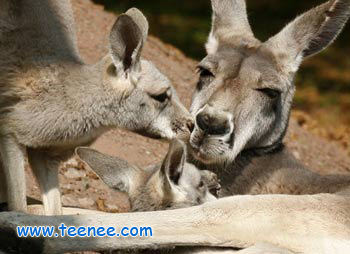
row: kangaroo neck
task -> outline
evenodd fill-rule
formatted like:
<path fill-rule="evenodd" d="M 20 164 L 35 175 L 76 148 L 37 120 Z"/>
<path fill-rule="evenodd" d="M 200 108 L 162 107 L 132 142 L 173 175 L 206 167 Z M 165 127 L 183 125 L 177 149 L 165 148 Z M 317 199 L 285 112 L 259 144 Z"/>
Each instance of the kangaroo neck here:
<path fill-rule="evenodd" d="M 120 116 L 119 112 L 123 106 L 117 93 L 116 93 L 109 87 L 104 84 L 103 79 L 103 67 L 99 64 L 94 65 L 86 65 L 82 66 L 75 77 L 78 81 L 71 87 L 68 90 L 73 87 L 79 91 L 72 92 L 73 96 L 74 94 L 83 95 L 78 98 L 74 98 L 79 102 L 80 108 L 79 110 L 83 118 L 90 121 L 92 128 L 97 128 L 101 127 L 104 128 L 117 127 Z"/>

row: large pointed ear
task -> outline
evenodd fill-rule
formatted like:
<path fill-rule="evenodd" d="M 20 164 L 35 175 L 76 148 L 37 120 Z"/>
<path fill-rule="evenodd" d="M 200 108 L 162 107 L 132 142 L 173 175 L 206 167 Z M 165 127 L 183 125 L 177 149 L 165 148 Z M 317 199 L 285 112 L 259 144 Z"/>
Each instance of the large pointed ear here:
<path fill-rule="evenodd" d="M 143 43 L 145 43 L 147 39 L 148 34 L 149 26 L 148 22 L 146 18 L 141 11 L 136 8 L 131 8 L 126 12 L 126 16 L 127 15 L 133 19 L 133 20 L 138 26 L 142 33 L 143 37 Z"/>
<path fill-rule="evenodd" d="M 350 15 L 350 0 L 332 0 L 314 8 L 297 18 L 289 24 L 278 34 L 268 40 L 265 44 L 274 54 L 278 63 L 280 64 L 291 73 L 296 72 L 302 60 L 306 57 L 316 54 L 328 46 L 334 41 L 345 25 Z"/>
<path fill-rule="evenodd" d="M 141 174 L 141 170 L 125 161 L 115 157 L 103 154 L 99 152 L 92 149 L 83 147 L 76 148 L 76 155 L 84 162 L 88 165 L 90 169 L 94 171 L 101 179 L 104 182 L 111 188 L 130 194 L 132 192 L 138 187 L 140 179 Z"/>
<path fill-rule="evenodd" d="M 208 54 L 214 54 L 217 50 L 220 45 L 232 44 L 237 47 L 244 46 L 249 43 L 258 41 L 255 38 L 250 26 L 247 15 L 246 6 L 245 0 L 211 0 L 212 7 L 213 11 L 212 22 L 212 27 L 206 47 Z"/>
<path fill-rule="evenodd" d="M 116 21 L 111 30 L 109 39 L 110 43 L 110 51 L 113 61 L 118 72 L 126 72 L 135 70 L 139 70 L 140 66 L 140 58 L 142 49 L 145 42 L 147 38 L 148 32 L 148 24 L 147 20 L 143 14 L 138 10 L 136 8 L 132 8 L 125 13 L 119 16 Z"/>
<path fill-rule="evenodd" d="M 181 141 L 174 139 L 171 143 L 167 154 L 162 164 L 160 171 L 160 173 L 164 180 L 165 180 L 164 183 L 171 182 L 175 184 L 179 184 L 178 183 L 183 171 L 184 165 L 186 158 L 185 147 L 182 143 Z"/>

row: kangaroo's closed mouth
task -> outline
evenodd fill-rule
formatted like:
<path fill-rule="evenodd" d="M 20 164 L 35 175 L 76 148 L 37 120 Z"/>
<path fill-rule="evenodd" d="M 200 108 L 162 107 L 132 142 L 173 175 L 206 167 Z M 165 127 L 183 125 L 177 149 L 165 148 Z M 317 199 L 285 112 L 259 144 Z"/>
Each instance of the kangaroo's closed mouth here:
<path fill-rule="evenodd" d="M 189 152 L 194 158 L 195 159 L 203 163 L 209 164 L 214 160 L 205 152 L 204 151 L 200 146 L 193 146 L 191 143 L 188 149 L 189 151 Z"/>

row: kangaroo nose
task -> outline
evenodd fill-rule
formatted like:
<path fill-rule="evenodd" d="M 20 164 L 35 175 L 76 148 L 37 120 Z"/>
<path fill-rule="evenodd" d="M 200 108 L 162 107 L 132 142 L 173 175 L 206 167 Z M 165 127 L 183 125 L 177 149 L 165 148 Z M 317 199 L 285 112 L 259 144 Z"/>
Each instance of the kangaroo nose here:
<path fill-rule="evenodd" d="M 199 128 L 204 132 L 207 134 L 212 135 L 224 135 L 230 132 L 230 127 L 228 119 L 225 117 L 219 118 L 221 117 L 214 117 L 204 112 L 200 112 L 196 117 L 196 123 Z"/>
<path fill-rule="evenodd" d="M 191 119 L 187 121 L 186 125 L 188 129 L 190 132 L 191 134 L 193 132 L 195 124 L 194 126 L 194 123 L 192 119 Z"/>

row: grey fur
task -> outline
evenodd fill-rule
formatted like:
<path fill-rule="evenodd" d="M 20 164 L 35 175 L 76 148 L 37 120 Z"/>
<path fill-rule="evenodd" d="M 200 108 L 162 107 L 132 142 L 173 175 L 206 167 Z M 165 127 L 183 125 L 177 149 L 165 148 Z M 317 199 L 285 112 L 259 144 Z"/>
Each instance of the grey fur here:
<path fill-rule="evenodd" d="M 297 59 L 288 66 L 272 51 L 278 48 L 258 47 L 244 47 L 254 55 L 255 65 L 249 65 L 241 51 L 236 49 L 236 41 L 233 45 L 219 44 L 218 48 L 211 47 L 211 52 L 202 64 L 216 75 L 203 75 L 202 79 L 205 89 L 196 92 L 192 109 L 194 114 L 204 112 L 209 117 L 220 115 L 219 123 L 223 123 L 222 118 L 226 118 L 232 124 L 228 125 L 230 132 L 235 131 L 234 140 L 226 132 L 224 137 L 209 136 L 196 128 L 191 141 L 195 148 L 189 152 L 201 168 L 212 168 L 217 170 L 224 181 L 224 195 L 239 194 L 283 193 L 294 194 L 311 194 L 328 192 L 336 194 L 300 195 L 250 195 L 229 197 L 197 207 L 165 212 L 122 214 L 105 216 L 79 217 L 79 224 L 88 225 L 97 221 L 109 226 L 119 222 L 123 224 L 126 220 L 155 226 L 157 234 L 147 241 L 136 238 L 129 242 L 125 239 L 118 242 L 107 239 L 83 242 L 93 248 L 105 248 L 108 244 L 125 248 L 127 243 L 131 246 L 146 247 L 177 245 L 199 245 L 247 247 L 260 242 L 265 242 L 290 249 L 298 253 L 344 253 L 349 251 L 349 214 L 348 179 L 340 176 L 320 176 L 304 169 L 288 152 L 280 146 L 289 118 L 289 111 L 294 89 L 291 80 L 302 59 Z M 284 83 L 288 92 L 282 95 L 283 102 L 276 120 L 271 120 L 268 108 L 262 110 L 258 107 L 269 105 L 268 101 L 269 94 L 254 95 L 253 86 L 260 82 L 249 82 L 260 79 L 254 76 L 258 71 L 254 68 L 264 68 L 262 72 L 262 81 L 269 79 L 280 82 L 268 82 L 263 85 L 280 87 Z M 38 219 L 16 214 L 4 214 L 3 221 L 17 221 L 17 225 L 23 224 L 22 220 L 33 221 Z M 344 23 L 349 12 L 349 1 L 331 1 L 331 6 L 343 6 L 334 17 L 345 15 Z M 64 244 L 74 246 L 77 250 L 82 247 L 80 239 L 71 239 Z M 206 146 L 201 152 L 208 153 L 202 155 L 195 151 L 196 146 Z M 294 50 L 283 49 L 286 58 Z M 62 219 L 74 220 L 74 217 L 58 218 L 58 223 L 62 223 Z M 52 217 L 48 222 L 51 226 L 57 218 Z M 55 251 L 54 240 L 48 246 Z M 235 147 L 238 138 L 241 142 L 240 147 Z M 313 13 L 320 16 L 325 10 Z M 333 29 L 341 30 L 341 25 Z M 226 139 L 232 143 L 225 145 Z M 280 75 L 287 79 L 279 80 Z M 247 132 L 249 126 L 255 127 Z M 320 43 L 320 50 L 325 44 Z M 338 34 L 334 31 L 332 37 Z M 256 45 L 255 39 L 251 45 Z M 234 82 L 238 74 L 239 79 Z M 226 105 L 231 106 L 225 110 Z M 265 127 L 270 124 L 270 129 Z"/>
<path fill-rule="evenodd" d="M 255 205 L 264 199 L 265 195 L 259 196 L 259 194 L 288 194 L 283 202 L 294 211 L 299 211 L 303 218 L 312 212 L 312 202 L 324 193 L 329 193 L 323 207 L 335 210 L 321 220 L 314 220 L 315 225 L 312 229 L 318 234 L 321 230 L 317 227 L 338 221 L 339 216 L 347 209 L 344 204 L 336 203 L 338 199 L 348 200 L 350 185 L 350 177 L 346 175 L 320 175 L 307 169 L 298 162 L 282 144 L 288 125 L 290 112 L 295 89 L 293 81 L 296 73 L 303 59 L 319 52 L 331 44 L 342 30 L 350 15 L 350 0 L 332 0 L 305 13 L 285 27 L 282 31 L 265 42 L 261 42 L 252 36 L 251 29 L 247 27 L 245 7 L 244 1 L 226 0 L 218 1 L 212 0 L 214 16 L 213 27 L 207 45 L 208 54 L 199 65 L 201 77 L 194 95 L 191 111 L 196 118 L 196 127 L 191 136 L 188 161 L 197 165 L 200 169 L 211 170 L 217 174 L 223 188 L 221 196 L 248 195 L 240 197 L 247 207 L 253 207 L 248 211 L 255 216 L 265 209 L 265 213 L 278 218 L 284 226 L 291 228 L 303 227 L 299 222 L 285 222 L 288 213 L 286 208 L 281 209 L 281 203 L 272 204 L 263 207 Z M 241 7 L 235 9 L 239 14 L 240 19 L 233 22 L 219 23 L 236 13 L 226 6 L 233 4 Z M 217 31 L 240 31 L 238 35 L 229 37 L 217 33 Z M 300 204 L 305 200 L 304 211 L 293 204 L 292 199 L 299 200 Z M 246 220 L 244 212 L 239 210 L 240 216 L 235 217 L 241 223 Z M 220 128 L 227 131 L 223 135 L 210 135 Z M 271 230 L 265 233 L 283 235 L 282 230 Z M 258 228 L 252 227 L 253 231 L 246 235 L 253 239 Z M 279 199 L 280 195 L 266 195 L 272 199 Z M 295 250 L 299 248 L 290 243 L 287 247 Z M 326 252 L 326 248 L 319 246 L 317 250 Z M 340 224 L 346 228 L 347 224 L 343 219 Z M 249 228 L 249 222 L 243 223 L 245 228 Z M 253 200 L 249 200 L 250 195 L 256 195 Z"/>
<path fill-rule="evenodd" d="M 209 165 L 214 165 L 218 168 L 224 165 L 233 165 L 239 154 L 247 150 L 271 151 L 280 145 L 287 129 L 292 102 L 295 90 L 294 78 L 303 58 L 314 54 L 322 50 L 334 40 L 343 28 L 350 15 L 350 2 L 346 0 L 332 0 L 309 11 L 299 17 L 288 25 L 282 31 L 265 42 L 261 42 L 254 37 L 249 26 L 246 13 L 244 0 L 212 0 L 213 14 L 213 28 L 207 44 L 208 55 L 202 60 L 199 66 L 201 76 L 196 90 L 194 94 L 191 109 L 192 114 L 196 117 L 196 127 L 191 136 L 189 150 L 191 155 L 197 160 Z M 224 35 L 239 33 L 233 36 Z"/>
<path fill-rule="evenodd" d="M 118 158 L 103 154 L 89 148 L 77 148 L 76 153 L 109 187 L 126 193 L 129 197 L 131 205 L 132 211 L 150 211 L 171 209 L 187 207 L 201 204 L 208 201 L 215 200 L 215 197 L 209 192 L 218 190 L 220 186 L 214 173 L 207 171 L 200 171 L 192 165 L 180 163 L 186 156 L 184 145 L 179 141 L 173 140 L 171 144 L 167 155 L 162 164 L 152 167 L 143 170 Z"/>
<path fill-rule="evenodd" d="M 133 8 L 118 18 L 112 29 L 110 37 L 110 53 L 97 64 L 89 65 L 84 64 L 79 55 L 75 36 L 73 16 L 69 0 L 0 0 L 0 147 L 7 183 L 10 210 L 26 211 L 25 195 L 24 160 L 27 153 L 44 195 L 43 199 L 47 214 L 59 214 L 61 209 L 58 187 L 57 172 L 59 162 L 68 158 L 73 154 L 75 147 L 89 144 L 105 131 L 115 127 L 127 129 L 150 137 L 172 138 L 179 136 L 184 138 L 189 135 L 189 128 L 192 123 L 191 117 L 179 100 L 169 80 L 150 62 L 139 58 L 142 48 L 146 40 L 148 29 L 147 20 L 139 10 Z"/>

